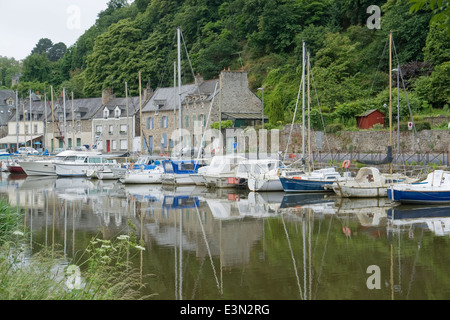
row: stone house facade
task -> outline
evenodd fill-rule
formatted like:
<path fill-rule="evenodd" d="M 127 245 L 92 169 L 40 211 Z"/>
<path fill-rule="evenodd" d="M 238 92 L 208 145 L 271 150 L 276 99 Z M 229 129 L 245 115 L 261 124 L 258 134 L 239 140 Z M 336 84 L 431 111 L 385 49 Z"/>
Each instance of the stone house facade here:
<path fill-rule="evenodd" d="M 261 124 L 262 102 L 248 87 L 247 71 L 221 71 L 219 78 L 205 81 L 201 76 L 197 75 L 193 84 L 182 85 L 180 89 L 172 87 L 160 88 L 156 89 L 153 95 L 144 106 L 142 110 L 143 117 L 142 126 L 145 150 L 150 153 L 165 153 L 177 151 L 182 147 L 200 147 L 205 130 L 211 128 L 211 124 L 218 121 L 232 120 L 234 126 Z M 182 129 L 182 144 L 177 144 L 180 128 Z M 181 120 L 180 115 L 178 96 L 181 101 Z"/>
<path fill-rule="evenodd" d="M 90 139 L 93 145 L 96 145 L 97 150 L 107 153 L 124 153 L 128 151 L 139 151 L 135 136 L 138 118 L 137 117 L 140 107 L 139 97 L 117 98 L 111 95 L 110 99 L 103 101 L 102 105 L 92 117 L 92 122 Z"/>

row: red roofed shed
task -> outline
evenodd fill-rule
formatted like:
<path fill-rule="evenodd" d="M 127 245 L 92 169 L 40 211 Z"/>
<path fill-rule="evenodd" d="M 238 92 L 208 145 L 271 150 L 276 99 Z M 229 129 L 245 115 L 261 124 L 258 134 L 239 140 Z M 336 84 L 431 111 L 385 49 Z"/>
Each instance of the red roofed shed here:
<path fill-rule="evenodd" d="M 383 125 L 384 127 L 384 121 L 385 115 L 379 111 L 375 109 L 372 109 L 356 117 L 357 119 L 357 124 L 358 128 L 363 129 L 369 129 L 374 126 L 372 125 L 378 124 L 378 123 Z"/>

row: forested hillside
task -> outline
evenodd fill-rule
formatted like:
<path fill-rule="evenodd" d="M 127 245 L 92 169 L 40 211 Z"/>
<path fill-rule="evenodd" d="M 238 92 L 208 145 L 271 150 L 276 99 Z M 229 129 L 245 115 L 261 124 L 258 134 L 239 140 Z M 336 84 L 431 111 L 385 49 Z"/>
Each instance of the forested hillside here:
<path fill-rule="evenodd" d="M 183 82 L 191 82 L 193 73 L 199 73 L 206 79 L 214 78 L 225 68 L 248 70 L 250 88 L 260 95 L 258 88 L 264 86 L 265 109 L 273 126 L 291 121 L 297 99 L 301 76 L 302 41 L 304 40 L 311 57 L 311 69 L 313 126 L 322 125 L 321 114 L 325 123 L 339 122 L 351 127 L 355 115 L 372 108 L 382 109 L 388 98 L 388 35 L 392 30 L 394 42 L 394 68 L 400 65 L 407 93 L 402 88 L 400 109 L 402 118 L 410 116 L 409 106 L 414 114 L 437 112 L 448 114 L 450 99 L 450 34 L 447 28 L 448 18 L 441 19 L 448 11 L 448 1 L 442 0 L 356 0 L 135 0 L 131 5 L 125 0 L 110 0 L 107 9 L 99 13 L 96 23 L 81 36 L 75 44 L 67 48 L 62 44 L 54 44 L 43 39 L 23 62 L 21 82 L 15 89 L 25 92 L 29 89 L 48 92 L 51 84 L 58 90 L 64 87 L 78 98 L 100 96 L 103 88 L 112 88 L 116 96 L 125 96 L 124 85 L 126 81 L 133 96 L 138 92 L 138 74 L 141 70 L 143 85 L 150 83 L 152 88 L 173 85 L 173 65 L 176 60 L 176 27 L 181 27 L 183 37 L 182 60 Z M 381 8 L 380 28 L 369 28 L 367 22 L 372 13 L 366 11 L 371 4 Z M 13 60 L 1 58 L 0 65 L 8 63 L 16 71 L 18 67 Z M 5 74 L 1 85 L 8 87 Z M 397 86 L 395 73 L 393 86 Z"/>

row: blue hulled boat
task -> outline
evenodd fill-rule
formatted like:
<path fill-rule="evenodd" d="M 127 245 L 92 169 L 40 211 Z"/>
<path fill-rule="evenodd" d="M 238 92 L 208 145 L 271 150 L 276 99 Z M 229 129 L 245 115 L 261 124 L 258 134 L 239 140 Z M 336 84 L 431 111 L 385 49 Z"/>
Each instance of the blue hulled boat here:
<path fill-rule="evenodd" d="M 397 184 L 390 187 L 387 191 L 387 195 L 390 200 L 406 204 L 445 204 L 450 203 L 450 171 L 436 170 L 428 174 L 427 178 L 422 182 L 407 184 Z"/>

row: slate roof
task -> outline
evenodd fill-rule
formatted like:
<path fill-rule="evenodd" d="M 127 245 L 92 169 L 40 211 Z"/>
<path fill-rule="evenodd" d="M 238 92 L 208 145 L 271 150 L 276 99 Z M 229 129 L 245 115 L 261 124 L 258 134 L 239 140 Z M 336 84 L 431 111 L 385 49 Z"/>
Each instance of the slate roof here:
<path fill-rule="evenodd" d="M 101 105 L 92 116 L 91 118 L 94 119 L 103 118 L 103 111 L 106 106 L 112 113 L 117 106 L 121 109 L 121 117 L 126 116 L 127 112 L 126 108 L 127 106 L 127 98 L 123 97 L 121 98 L 113 98 L 108 101 L 105 105 Z M 138 112 L 140 107 L 139 97 L 128 97 L 128 115 L 131 116 Z M 100 103 L 101 104 L 101 100 Z"/>
<path fill-rule="evenodd" d="M 160 110 L 173 110 L 174 108 L 178 108 L 178 87 L 165 87 L 156 89 L 153 95 L 149 100 L 143 107 L 142 112 L 148 112 Z M 187 103 L 190 98 L 200 95 L 205 95 L 205 101 L 211 101 L 214 95 L 214 91 L 216 84 L 219 81 L 216 79 L 214 80 L 208 80 L 203 82 L 198 86 L 194 84 L 190 84 L 182 85 L 180 90 L 181 94 L 181 103 L 183 104 Z"/>
<path fill-rule="evenodd" d="M 7 99 L 12 98 L 15 102 L 15 94 L 13 90 L 0 90 L 0 105 L 7 105 L 6 102 Z"/>

